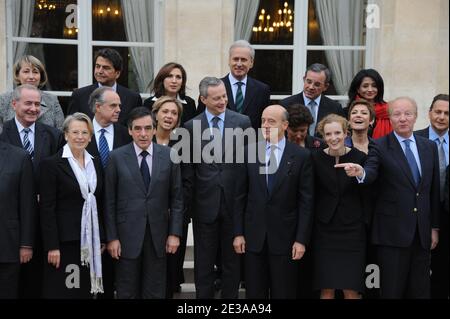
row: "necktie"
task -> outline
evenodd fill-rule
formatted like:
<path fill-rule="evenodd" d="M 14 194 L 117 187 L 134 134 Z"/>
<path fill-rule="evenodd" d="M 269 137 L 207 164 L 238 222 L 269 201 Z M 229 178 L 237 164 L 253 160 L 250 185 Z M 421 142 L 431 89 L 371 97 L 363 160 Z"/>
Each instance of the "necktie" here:
<path fill-rule="evenodd" d="M 149 169 L 149 167 L 146 160 L 146 156 L 147 156 L 150 154 L 146 151 L 142 151 L 140 155 L 142 156 L 142 160 L 141 162 L 140 169 L 143 179 L 146 190 L 148 190 L 150 183 L 151 179 Z"/>
<path fill-rule="evenodd" d="M 411 170 L 416 186 L 419 184 L 420 180 L 420 174 L 418 166 L 413 153 L 411 149 L 410 148 L 410 142 L 412 142 L 408 139 L 403 141 L 405 145 L 405 154 L 406 158 Z"/>
<path fill-rule="evenodd" d="M 237 82 L 236 85 L 238 86 L 236 94 L 235 104 L 236 110 L 237 112 L 242 113 L 243 105 L 244 98 L 243 97 L 242 88 L 241 88 L 244 83 L 242 82 Z"/>
<path fill-rule="evenodd" d="M 440 179 L 440 198 L 442 202 L 444 199 L 444 187 L 446 175 L 446 161 L 444 147 L 444 141 L 445 143 L 444 137 L 439 137 L 441 138 L 435 139 L 439 146 L 438 149 L 439 165 Z"/>
<path fill-rule="evenodd" d="M 30 155 L 33 160 L 34 154 L 34 150 L 28 135 L 31 131 L 31 129 L 29 128 L 24 128 L 23 130 L 24 134 L 23 143 L 24 148 Z"/>
<path fill-rule="evenodd" d="M 271 168 L 272 163 L 275 163 L 275 165 L 278 165 L 275 153 L 277 146 L 273 145 L 271 145 L 268 149 L 268 154 L 267 154 L 269 159 L 267 162 L 266 173 L 267 171 L 267 185 L 268 193 L 271 194 L 274 186 L 275 178 L 276 171 L 273 172 Z"/>
<path fill-rule="evenodd" d="M 218 124 L 220 120 L 220 118 L 216 116 L 214 117 L 213 117 L 211 121 L 212 121 L 212 128 L 213 128 L 217 129 L 219 133 L 218 137 L 221 138 L 221 134 L 219 125 Z M 214 137 L 214 132 L 211 136 L 212 140 Z"/>
<path fill-rule="evenodd" d="M 316 118 L 316 111 L 317 103 L 313 100 L 311 100 L 308 105 L 312 116 L 314 121 L 313 122 L 310 126 L 309 129 L 309 134 L 310 136 L 314 136 L 315 135 L 316 121 L 317 123 Z"/>
<path fill-rule="evenodd" d="M 105 129 L 101 129 L 101 134 L 99 138 L 99 152 L 102 164 L 105 169 L 107 163 L 109 159 L 109 149 L 107 141 L 105 135 L 106 130 Z"/>

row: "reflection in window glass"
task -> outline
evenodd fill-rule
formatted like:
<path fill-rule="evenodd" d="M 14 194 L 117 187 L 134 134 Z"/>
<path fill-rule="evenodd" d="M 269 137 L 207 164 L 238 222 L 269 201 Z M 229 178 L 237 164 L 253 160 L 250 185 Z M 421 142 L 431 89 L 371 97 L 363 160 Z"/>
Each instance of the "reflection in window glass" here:
<path fill-rule="evenodd" d="M 77 60 L 77 47 L 73 45 L 40 44 L 29 43 L 26 48 L 25 54 L 33 55 L 41 61 L 45 66 L 48 77 L 48 81 L 44 89 L 51 91 L 71 91 L 78 87 Z"/>
<path fill-rule="evenodd" d="M 283 1 L 261 0 L 252 29 L 252 35 L 250 41 L 253 44 L 282 44 L 284 45 L 293 43 L 294 19 L 294 0 Z"/>
<path fill-rule="evenodd" d="M 290 95 L 292 90 L 292 73 L 293 67 L 292 63 L 293 59 L 293 52 L 290 50 L 256 50 L 254 66 L 250 71 L 249 75 L 269 85 L 271 90 L 271 95 Z"/>
<path fill-rule="evenodd" d="M 123 12 L 120 0 L 98 0 L 92 2 L 92 15 L 93 37 L 94 40 L 107 41 L 126 41 L 125 30 L 123 20 Z"/>
<path fill-rule="evenodd" d="M 35 0 L 34 11 L 29 11 L 30 1 L 17 1 L 13 5 L 17 13 L 22 17 L 28 17 L 32 19 L 22 19 L 20 28 L 13 28 L 15 32 L 19 32 L 21 36 L 25 36 L 24 31 L 31 21 L 30 37 L 43 38 L 72 39 L 77 39 L 78 30 L 74 22 L 74 18 L 76 10 L 76 1 L 72 0 Z M 22 5 L 19 7 L 19 2 Z"/>

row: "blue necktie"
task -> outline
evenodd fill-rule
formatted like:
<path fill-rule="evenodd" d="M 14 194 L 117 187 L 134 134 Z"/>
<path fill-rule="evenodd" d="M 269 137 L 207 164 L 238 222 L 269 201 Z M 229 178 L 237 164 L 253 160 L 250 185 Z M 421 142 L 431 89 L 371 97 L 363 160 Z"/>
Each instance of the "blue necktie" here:
<path fill-rule="evenodd" d="M 440 182 L 440 198 L 442 202 L 444 199 L 445 192 L 444 191 L 445 186 L 446 170 L 447 162 L 445 157 L 444 144 L 445 142 L 444 137 L 440 137 L 436 139 L 436 143 L 438 144 L 438 154 L 439 162 Z"/>
<path fill-rule="evenodd" d="M 412 150 L 410 148 L 410 142 L 412 142 L 408 139 L 403 141 L 405 144 L 405 154 L 406 158 L 411 170 L 416 186 L 419 184 L 420 180 L 420 172 Z"/>
<path fill-rule="evenodd" d="M 105 135 L 106 130 L 105 129 L 101 129 L 101 134 L 99 138 L 99 152 L 102 164 L 104 168 L 105 168 L 109 159 L 109 149 L 107 141 Z"/>
<path fill-rule="evenodd" d="M 151 179 L 148 165 L 146 160 L 146 156 L 150 154 L 146 151 L 142 151 L 140 155 L 142 156 L 142 160 L 141 162 L 140 169 L 143 179 L 146 190 L 148 190 L 150 183 Z"/>
<path fill-rule="evenodd" d="M 266 170 L 267 174 L 267 185 L 268 193 L 271 194 L 272 192 L 275 180 L 275 177 L 276 171 L 272 173 L 269 173 L 268 171 L 271 165 L 271 163 L 276 163 L 276 165 L 278 164 L 276 158 L 275 151 L 277 147 L 278 146 L 272 145 L 271 145 L 269 149 L 270 151 L 269 155 L 269 159 L 267 162 L 267 166 Z"/>
<path fill-rule="evenodd" d="M 23 143 L 24 149 L 28 152 L 32 159 L 33 159 L 34 155 L 34 150 L 28 135 L 31 131 L 31 129 L 29 128 L 24 128 L 23 130 L 24 134 Z"/>
<path fill-rule="evenodd" d="M 243 107 L 243 102 L 244 98 L 243 97 L 242 88 L 241 88 L 244 83 L 242 82 L 237 82 L 236 85 L 238 86 L 236 94 L 235 106 L 237 112 L 242 113 Z"/>
<path fill-rule="evenodd" d="M 212 128 L 214 128 L 218 130 L 219 132 L 219 136 L 217 137 L 221 138 L 222 137 L 221 135 L 220 128 L 218 124 L 220 120 L 220 118 L 216 116 L 214 117 L 213 117 L 211 121 L 212 121 Z M 214 138 L 214 134 L 212 134 L 211 137 L 212 140 Z"/>

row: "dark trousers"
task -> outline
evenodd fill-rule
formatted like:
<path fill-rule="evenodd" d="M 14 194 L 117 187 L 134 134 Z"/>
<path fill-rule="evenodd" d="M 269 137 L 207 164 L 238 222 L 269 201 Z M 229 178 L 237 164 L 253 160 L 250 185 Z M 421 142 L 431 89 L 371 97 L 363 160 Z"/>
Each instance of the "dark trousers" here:
<path fill-rule="evenodd" d="M 268 251 L 266 242 L 262 251 L 258 253 L 246 251 L 245 258 L 246 299 L 292 299 L 296 298 L 297 291 L 297 285 L 298 261 L 292 260 L 292 255 L 271 255 Z"/>
<path fill-rule="evenodd" d="M 20 264 L 18 263 L 0 263 L 0 299 L 15 299 L 18 297 L 19 277 L 20 268 Z"/>
<path fill-rule="evenodd" d="M 378 260 L 380 268 L 380 297 L 383 299 L 400 299 L 404 298 L 425 299 L 430 298 L 430 249 L 425 249 L 421 246 L 418 232 L 417 231 L 415 237 L 411 246 L 406 248 L 393 247 L 387 246 L 378 246 Z"/>
<path fill-rule="evenodd" d="M 147 225 L 145 233 L 143 245 L 141 253 L 137 258 L 131 259 L 120 257 L 116 265 L 116 279 L 117 299 L 163 299 L 166 295 L 166 256 L 164 253 L 162 257 L 158 257 L 154 248 L 153 242 L 149 226 Z"/>
<path fill-rule="evenodd" d="M 104 293 L 102 294 L 98 294 L 98 299 L 113 299 L 114 297 L 115 286 L 114 281 L 114 266 L 115 260 L 113 260 L 110 254 L 105 250 L 102 255 L 102 277 Z"/>
<path fill-rule="evenodd" d="M 19 298 L 26 299 L 33 299 L 42 298 L 43 290 L 43 282 L 44 264 L 47 260 L 47 254 L 44 254 L 42 243 L 42 239 L 40 227 L 40 223 L 41 222 L 37 221 L 35 230 L 36 234 L 34 239 L 33 254 L 32 258 L 29 262 L 25 264 L 21 264 L 20 268 L 19 283 Z"/>
<path fill-rule="evenodd" d="M 237 299 L 240 279 L 240 260 L 239 255 L 235 253 L 233 246 L 233 223 L 231 218 L 222 206 L 221 212 L 217 220 L 211 224 L 207 224 L 194 220 L 193 224 L 194 238 L 194 260 L 195 266 L 194 271 L 196 291 L 196 297 L 199 299 L 210 299 L 214 298 L 214 281 L 216 278 L 214 271 L 214 266 L 219 245 L 222 253 L 221 259 L 222 277 L 222 298 L 231 299 Z"/>
<path fill-rule="evenodd" d="M 431 268 L 432 272 L 431 279 L 431 297 L 434 299 L 448 299 L 449 295 L 449 273 L 450 269 L 449 260 L 449 215 L 445 213 L 441 213 L 440 218 L 439 243 L 435 249 L 431 251 Z"/>
<path fill-rule="evenodd" d="M 167 279 L 166 298 L 173 298 L 173 293 L 176 291 L 180 284 L 184 282 L 184 272 L 183 267 L 185 256 L 187 240 L 188 227 L 189 223 L 185 221 L 183 225 L 183 236 L 180 240 L 180 245 L 177 250 L 175 254 L 167 254 Z"/>

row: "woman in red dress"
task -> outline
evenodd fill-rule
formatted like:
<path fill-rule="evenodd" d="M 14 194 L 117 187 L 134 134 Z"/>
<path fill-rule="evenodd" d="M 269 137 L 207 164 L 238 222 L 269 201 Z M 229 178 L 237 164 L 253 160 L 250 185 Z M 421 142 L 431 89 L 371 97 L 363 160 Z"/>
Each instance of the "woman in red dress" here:
<path fill-rule="evenodd" d="M 389 118 L 388 105 L 383 99 L 384 91 L 384 83 L 380 74 L 375 69 L 363 69 L 356 74 L 352 81 L 348 92 L 349 100 L 349 105 L 355 100 L 361 99 L 361 98 L 373 103 L 376 115 L 376 118 L 371 137 L 375 139 L 389 134 L 392 130 Z"/>

